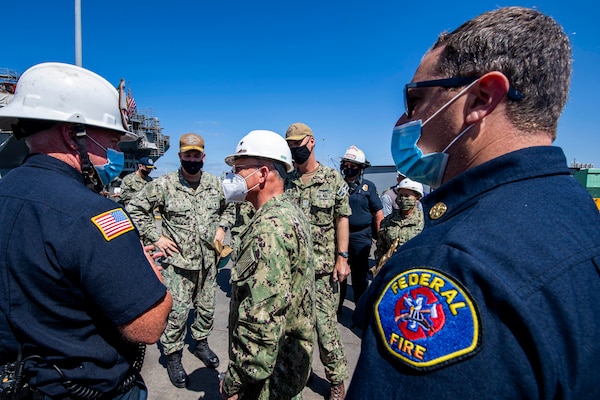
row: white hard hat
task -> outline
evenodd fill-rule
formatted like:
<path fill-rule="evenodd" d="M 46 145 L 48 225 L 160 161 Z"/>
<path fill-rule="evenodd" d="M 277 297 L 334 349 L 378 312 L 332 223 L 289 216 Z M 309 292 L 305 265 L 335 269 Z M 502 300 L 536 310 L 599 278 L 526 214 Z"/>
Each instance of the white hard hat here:
<path fill-rule="evenodd" d="M 423 189 L 423 185 L 420 183 L 412 180 L 408 178 L 405 178 L 396 185 L 396 190 L 401 189 L 409 189 L 420 194 L 421 198 L 424 194 Z"/>
<path fill-rule="evenodd" d="M 285 139 L 280 135 L 272 131 L 266 130 L 253 130 L 241 139 L 237 145 L 235 153 L 230 155 L 225 158 L 225 162 L 230 166 L 234 165 L 235 159 L 241 157 L 258 157 L 278 161 L 286 165 L 288 173 L 294 170 L 292 162 L 291 152 Z"/>
<path fill-rule="evenodd" d="M 18 80 L 13 100 L 4 107 L 0 108 L 0 128 L 10 130 L 12 124 L 16 123 L 18 119 L 27 119 L 74 123 L 97 127 L 116 131 L 124 135 L 123 141 L 137 140 L 137 136 L 126 129 L 119 105 L 119 96 L 117 90 L 105 79 L 93 72 L 75 65 L 54 62 L 37 64 L 24 72 Z"/>
<path fill-rule="evenodd" d="M 352 162 L 366 166 L 370 165 L 367 160 L 364 152 L 354 145 L 348 147 L 343 157 L 341 157 L 340 161 L 348 161 Z"/>

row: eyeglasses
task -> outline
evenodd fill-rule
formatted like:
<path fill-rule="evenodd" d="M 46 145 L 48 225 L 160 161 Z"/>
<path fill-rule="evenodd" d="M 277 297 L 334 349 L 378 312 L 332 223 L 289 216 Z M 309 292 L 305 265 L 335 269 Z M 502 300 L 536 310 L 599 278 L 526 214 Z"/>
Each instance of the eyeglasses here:
<path fill-rule="evenodd" d="M 476 81 L 479 77 L 471 76 L 473 77 L 455 77 L 407 83 L 404 89 L 404 103 L 406 115 L 410 117 L 414 109 L 415 104 L 411 104 L 408 94 L 408 89 L 434 87 L 451 88 L 456 88 L 464 86 Z M 509 99 L 516 101 L 520 100 L 525 96 L 511 85 L 510 86 L 507 95 Z"/>
<path fill-rule="evenodd" d="M 236 174 L 240 172 L 240 171 L 244 169 L 253 168 L 258 169 L 262 167 L 264 165 L 248 165 L 239 164 L 231 166 L 233 167 L 231 171 Z"/>

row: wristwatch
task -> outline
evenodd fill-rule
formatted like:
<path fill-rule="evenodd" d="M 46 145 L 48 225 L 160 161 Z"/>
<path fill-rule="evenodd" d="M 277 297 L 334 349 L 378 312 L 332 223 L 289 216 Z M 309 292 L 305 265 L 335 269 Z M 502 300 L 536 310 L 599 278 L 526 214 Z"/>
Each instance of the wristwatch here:
<path fill-rule="evenodd" d="M 348 252 L 338 252 L 338 255 L 342 257 L 347 259 L 349 256 Z"/>

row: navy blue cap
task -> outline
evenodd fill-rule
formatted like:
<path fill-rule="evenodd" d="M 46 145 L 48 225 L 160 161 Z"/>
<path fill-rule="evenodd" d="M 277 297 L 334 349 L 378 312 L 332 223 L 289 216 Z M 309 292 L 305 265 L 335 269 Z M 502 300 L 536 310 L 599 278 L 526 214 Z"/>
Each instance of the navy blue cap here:
<path fill-rule="evenodd" d="M 154 162 L 151 158 L 147 157 L 143 157 L 137 162 L 149 168 L 155 168 Z"/>

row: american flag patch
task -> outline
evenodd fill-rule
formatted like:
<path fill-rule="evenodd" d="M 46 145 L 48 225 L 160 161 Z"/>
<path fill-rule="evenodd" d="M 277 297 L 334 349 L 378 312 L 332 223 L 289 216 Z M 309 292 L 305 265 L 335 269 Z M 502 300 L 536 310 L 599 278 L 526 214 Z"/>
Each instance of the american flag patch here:
<path fill-rule="evenodd" d="M 122 234 L 134 229 L 134 226 L 128 216 L 124 213 L 122 209 L 118 208 L 103 213 L 92 218 L 91 221 L 96 225 L 107 241 L 109 241 Z"/>

